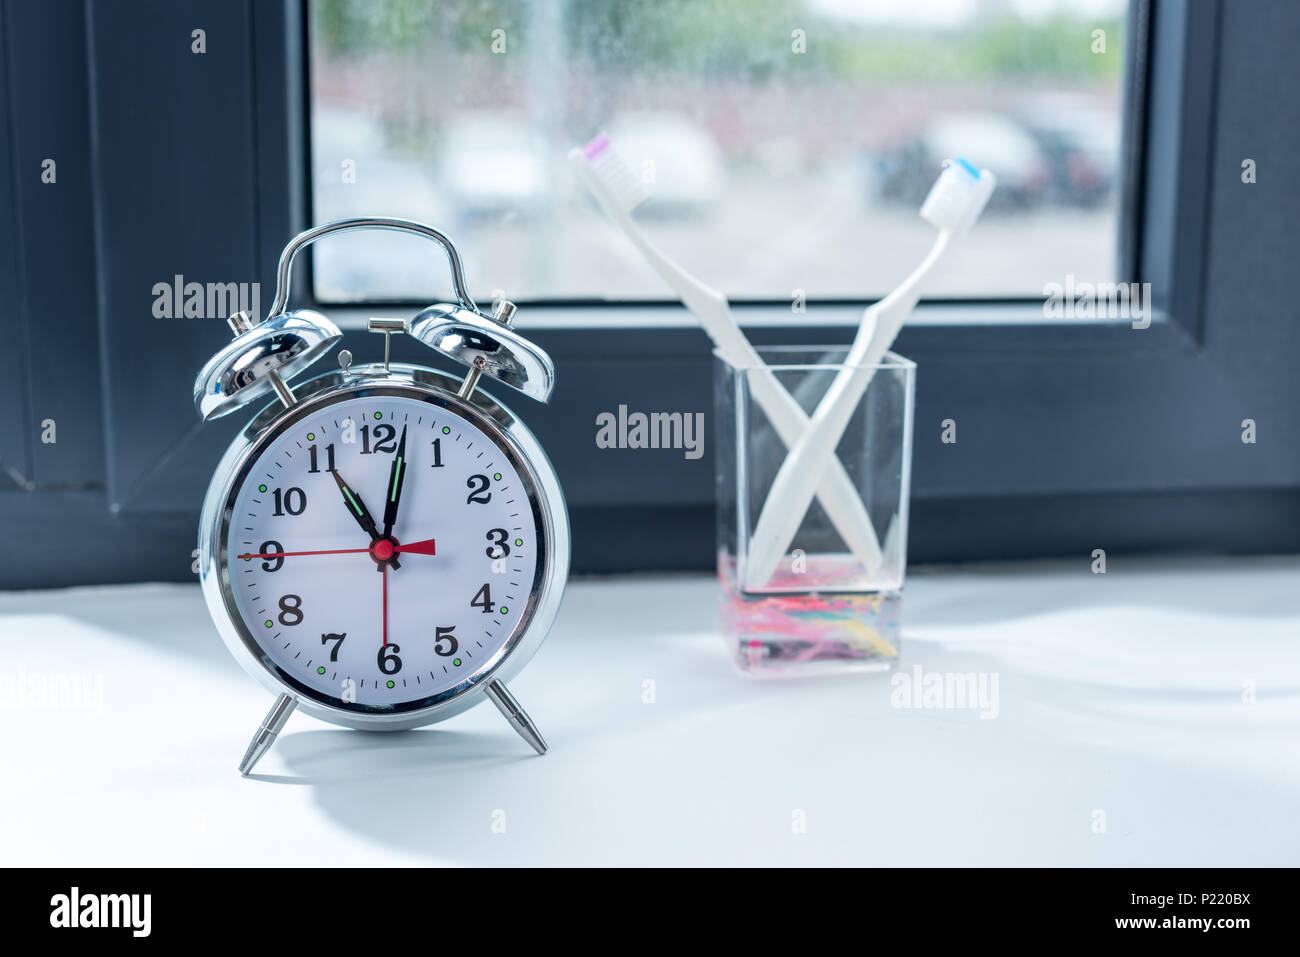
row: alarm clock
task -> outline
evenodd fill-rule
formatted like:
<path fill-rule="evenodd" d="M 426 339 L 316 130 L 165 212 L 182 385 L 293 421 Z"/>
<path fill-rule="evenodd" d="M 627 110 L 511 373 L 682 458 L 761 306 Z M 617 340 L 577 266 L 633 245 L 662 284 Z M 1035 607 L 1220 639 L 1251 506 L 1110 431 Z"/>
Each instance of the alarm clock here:
<path fill-rule="evenodd" d="M 208 361 L 195 381 L 195 407 L 205 422 L 257 403 L 263 406 L 222 456 L 206 493 L 199 526 L 199 573 L 207 607 L 227 647 L 248 673 L 277 697 L 238 767 L 246 776 L 269 748 L 295 708 L 336 725 L 373 731 L 409 729 L 440 722 L 489 698 L 539 755 L 548 748 L 536 726 L 505 685 L 536 652 L 557 615 L 568 573 L 570 542 L 566 507 L 557 477 L 538 441 L 504 404 L 478 386 L 501 384 L 540 402 L 549 401 L 555 369 L 545 352 L 510 328 L 516 307 L 503 301 L 485 315 L 468 295 L 460 255 L 449 238 L 428 225 L 399 218 L 338 220 L 304 231 L 289 242 L 279 258 L 276 295 L 265 321 L 241 312 L 228 319 L 235 338 Z M 409 320 L 370 320 L 370 330 L 385 335 L 384 362 L 354 367 L 348 350 L 338 353 L 338 368 L 312 378 L 299 378 L 343 338 L 338 326 L 316 311 L 286 309 L 296 253 L 326 235 L 355 230 L 394 230 L 422 236 L 442 246 L 450 265 L 456 302 L 431 305 Z M 390 364 L 390 338 L 400 332 L 467 367 L 463 379 L 423 366 Z"/>

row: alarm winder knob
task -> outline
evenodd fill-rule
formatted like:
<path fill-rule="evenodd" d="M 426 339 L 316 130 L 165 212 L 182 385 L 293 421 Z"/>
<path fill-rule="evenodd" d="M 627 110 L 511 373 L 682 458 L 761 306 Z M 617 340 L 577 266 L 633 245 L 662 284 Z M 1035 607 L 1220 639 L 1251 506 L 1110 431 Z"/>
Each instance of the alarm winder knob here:
<path fill-rule="evenodd" d="M 407 329 L 405 320 L 397 319 L 371 318 L 368 322 L 368 330 L 373 333 L 382 333 L 385 339 L 384 350 L 384 363 L 385 371 L 389 370 L 390 362 L 391 335 L 404 333 Z"/>

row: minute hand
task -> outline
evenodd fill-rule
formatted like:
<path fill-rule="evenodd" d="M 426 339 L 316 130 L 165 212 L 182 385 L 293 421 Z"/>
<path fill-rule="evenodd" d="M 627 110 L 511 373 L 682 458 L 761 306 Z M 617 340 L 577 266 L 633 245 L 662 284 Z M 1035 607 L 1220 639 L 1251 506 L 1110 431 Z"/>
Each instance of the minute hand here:
<path fill-rule="evenodd" d="M 332 473 L 342 494 L 349 512 L 357 522 L 360 527 L 369 535 L 372 541 L 377 541 L 380 537 L 374 519 L 370 514 L 359 494 L 354 491 L 346 482 L 337 470 Z M 395 568 L 399 566 L 395 557 L 390 560 Z"/>
<path fill-rule="evenodd" d="M 390 537 L 396 521 L 400 502 L 405 473 L 405 452 L 406 426 L 404 425 L 396 452 L 391 465 L 384 514 L 384 526 L 383 537 Z"/>

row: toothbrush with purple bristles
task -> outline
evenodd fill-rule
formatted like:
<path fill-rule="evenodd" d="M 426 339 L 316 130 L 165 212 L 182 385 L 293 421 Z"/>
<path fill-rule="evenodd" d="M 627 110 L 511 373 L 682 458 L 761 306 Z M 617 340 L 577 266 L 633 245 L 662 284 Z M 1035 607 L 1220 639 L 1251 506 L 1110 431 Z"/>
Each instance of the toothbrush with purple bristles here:
<path fill-rule="evenodd" d="M 650 196 L 645 186 L 615 150 L 609 138 L 602 132 L 583 148 L 570 150 L 569 161 L 608 215 L 698 319 L 723 357 L 735 367 L 760 370 L 749 376 L 750 390 L 786 447 L 792 449 L 809 427 L 809 418 L 800 405 L 769 371 L 741 330 L 724 295 L 693 276 L 662 252 L 636 223 L 630 213 Z M 863 501 L 839 459 L 832 454 L 809 496 L 816 495 L 844 541 L 869 574 L 883 565 L 881 548 Z"/>

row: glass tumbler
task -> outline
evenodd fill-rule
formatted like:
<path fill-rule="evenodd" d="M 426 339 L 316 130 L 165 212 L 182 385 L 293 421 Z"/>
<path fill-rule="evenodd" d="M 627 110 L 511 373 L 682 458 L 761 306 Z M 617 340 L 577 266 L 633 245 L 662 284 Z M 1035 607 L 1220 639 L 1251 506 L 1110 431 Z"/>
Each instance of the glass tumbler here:
<path fill-rule="evenodd" d="M 901 597 L 906 561 L 915 363 L 891 352 L 873 366 L 847 366 L 847 347 L 790 346 L 757 350 L 765 365 L 737 366 L 714 352 L 716 445 L 717 565 L 722 591 L 722 631 L 736 663 L 745 671 L 759 675 L 893 669 L 899 657 Z M 790 451 L 809 431 L 810 421 L 837 375 L 857 385 L 868 383 L 857 398 L 832 458 L 815 478 L 818 486 L 773 574 L 761 580 L 757 560 L 750 568 L 751 539 L 773 484 Z M 854 529 L 852 536 L 842 535 L 831 513 Z M 789 471 L 807 470 L 806 457 L 790 464 Z M 790 508 L 783 501 L 769 507 Z"/>

